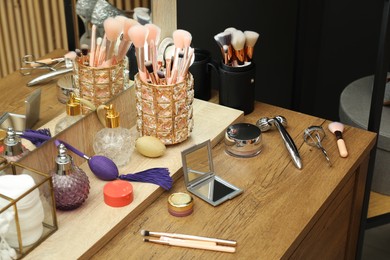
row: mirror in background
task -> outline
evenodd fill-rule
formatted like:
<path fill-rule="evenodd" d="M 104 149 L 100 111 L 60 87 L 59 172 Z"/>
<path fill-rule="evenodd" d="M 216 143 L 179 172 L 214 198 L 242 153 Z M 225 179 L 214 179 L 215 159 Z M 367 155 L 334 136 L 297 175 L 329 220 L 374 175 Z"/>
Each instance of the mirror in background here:
<path fill-rule="evenodd" d="M 242 190 L 215 175 L 212 157 L 210 139 L 200 144 L 194 146 L 182 151 L 182 158 L 184 177 L 187 190 L 214 206 L 216 206 L 240 194 Z"/>

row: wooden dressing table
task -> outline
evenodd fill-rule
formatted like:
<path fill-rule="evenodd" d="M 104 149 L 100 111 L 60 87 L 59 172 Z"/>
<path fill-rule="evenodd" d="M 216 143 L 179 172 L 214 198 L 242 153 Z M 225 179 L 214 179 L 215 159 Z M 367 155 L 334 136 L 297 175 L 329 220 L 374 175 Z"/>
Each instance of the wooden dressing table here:
<path fill-rule="evenodd" d="M 150 167 L 169 162 L 175 166 L 173 190 L 167 191 L 155 187 L 149 191 L 151 185 L 135 184 L 135 198 L 144 197 L 144 192 L 151 192 L 139 205 L 127 212 L 126 208 L 114 209 L 105 206 L 101 196 L 101 189 L 104 184 L 88 172 L 93 188 L 87 203 L 76 211 L 58 213 L 60 229 L 30 253 L 25 259 L 78 259 L 178 259 L 182 258 L 239 259 L 278 259 L 282 258 L 315 259 L 319 257 L 329 259 L 354 259 L 369 155 L 376 137 L 375 133 L 347 126 L 343 135 L 350 153 L 347 159 L 339 157 L 335 138 L 327 129 L 329 121 L 267 104 L 256 102 L 255 111 L 245 117 L 237 116 L 238 120 L 255 124 L 260 117 L 282 115 L 289 121 L 287 129 L 297 146 L 303 161 L 303 170 L 295 168 L 276 129 L 263 133 L 263 150 L 258 156 L 251 158 L 235 158 L 226 154 L 222 140 L 223 134 L 215 134 L 213 153 L 214 168 L 217 175 L 245 191 L 241 195 L 215 208 L 194 196 L 195 205 L 193 214 L 184 218 L 172 217 L 167 210 L 167 197 L 174 192 L 186 192 L 179 159 L 180 151 L 197 140 L 195 135 L 179 146 L 168 147 L 168 157 L 148 160 L 146 165 Z M 143 242 L 140 230 L 180 233 L 238 240 L 237 252 L 233 254 L 194 249 L 171 247 Z M 101 128 L 95 115 L 91 115 L 58 136 L 62 139 L 70 141 L 87 154 L 92 154 L 91 141 L 94 132 Z M 21 80 L 13 74 L 1 81 L 2 100 L 1 107 L 11 112 L 22 113 L 16 106 L 16 99 L 23 105 L 23 99 L 30 89 L 24 86 L 32 77 Z M 329 167 L 320 150 L 303 143 L 303 129 L 313 125 L 322 125 L 328 135 L 322 142 L 334 166 Z M 55 154 L 55 150 L 49 142 L 25 158 L 21 162 L 45 172 L 53 166 L 52 159 L 46 156 Z M 202 132 L 212 131 L 214 122 L 208 119 L 208 106 L 217 111 L 219 117 L 240 114 L 216 105 L 198 101 L 200 106 L 198 118 L 204 117 L 208 120 L 206 125 L 201 126 Z M 42 123 L 50 113 L 52 118 L 64 112 L 64 105 L 58 102 L 45 108 L 44 101 L 41 107 Z M 42 100 L 56 101 L 54 83 L 43 86 Z M 134 98 L 134 93 L 130 92 L 129 96 L 121 95 L 115 103 L 124 111 L 129 108 L 129 98 Z M 125 127 L 134 125 L 134 107 L 130 106 L 129 116 L 124 117 Z M 100 232 L 102 228 L 107 228 L 109 221 L 117 218 L 108 231 Z M 143 159 L 138 155 L 134 155 L 138 162 Z M 89 233 L 98 237 L 84 236 Z M 88 171 L 85 162 L 82 167 Z M 21 90 L 25 94 L 15 94 Z M 195 129 L 200 127 L 195 121 Z"/>
<path fill-rule="evenodd" d="M 244 117 L 246 122 L 254 123 L 262 116 L 284 115 L 290 124 L 287 129 L 295 141 L 303 160 L 303 171 L 295 168 L 284 146 L 277 130 L 262 133 L 264 146 L 260 155 L 247 159 L 231 157 L 224 152 L 223 142 L 218 143 L 213 150 L 215 172 L 221 177 L 244 190 L 243 194 L 217 207 L 212 206 L 195 197 L 194 214 L 183 218 L 172 217 L 167 210 L 167 198 L 173 192 L 186 191 L 183 176 L 177 180 L 172 191 L 165 192 L 133 221 L 123 229 L 99 251 L 91 259 L 179 259 L 183 258 L 208 259 L 278 259 L 283 258 L 306 259 L 354 259 L 369 152 L 374 144 L 375 134 L 350 127 L 346 128 L 344 137 L 350 153 L 348 158 L 339 157 L 334 136 L 327 129 L 328 121 L 266 104 L 256 103 L 254 112 Z M 180 233 L 238 240 L 237 252 L 233 254 L 194 249 L 186 249 L 143 242 L 143 238 L 140 233 L 142 229 L 152 231 Z M 333 163 L 333 167 L 328 167 L 325 159 L 320 151 L 304 143 L 302 135 L 305 128 L 312 125 L 322 125 L 326 130 L 327 136 L 323 142 Z"/>

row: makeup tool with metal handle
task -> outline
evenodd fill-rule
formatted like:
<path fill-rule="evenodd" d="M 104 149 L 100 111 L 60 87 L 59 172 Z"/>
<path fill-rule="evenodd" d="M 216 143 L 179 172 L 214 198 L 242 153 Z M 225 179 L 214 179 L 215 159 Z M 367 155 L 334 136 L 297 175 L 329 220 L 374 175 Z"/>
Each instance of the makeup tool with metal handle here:
<path fill-rule="evenodd" d="M 327 161 L 329 166 L 332 166 L 332 164 L 326 150 L 323 147 L 321 142 L 325 137 L 326 136 L 325 132 L 321 126 L 311 126 L 304 130 L 304 140 L 308 145 L 316 147 L 321 150 L 325 157 Z"/>
<path fill-rule="evenodd" d="M 56 71 L 56 67 L 57 65 L 65 60 L 65 58 L 63 57 L 51 59 L 51 58 L 39 60 L 36 60 L 34 56 L 30 54 L 23 56 L 22 61 L 22 66 L 20 69 L 20 73 L 23 75 L 29 75 L 31 74 L 33 70 L 37 70 L 37 69 L 41 70 L 45 70 Z"/>
<path fill-rule="evenodd" d="M 278 129 L 281 136 L 290 155 L 293 161 L 295 166 L 299 169 L 302 169 L 303 165 L 297 148 L 293 140 L 285 128 L 286 125 L 287 127 L 287 119 L 280 115 L 273 118 L 264 117 L 259 119 L 256 124 L 260 129 L 263 132 L 268 131 L 274 124 L 277 129 Z"/>

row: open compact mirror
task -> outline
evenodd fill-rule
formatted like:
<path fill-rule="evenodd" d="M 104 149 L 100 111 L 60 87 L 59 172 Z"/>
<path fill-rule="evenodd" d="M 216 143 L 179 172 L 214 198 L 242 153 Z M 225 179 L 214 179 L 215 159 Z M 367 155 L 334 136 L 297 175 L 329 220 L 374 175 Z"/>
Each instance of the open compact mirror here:
<path fill-rule="evenodd" d="M 216 206 L 242 193 L 242 189 L 235 186 L 215 175 L 212 157 L 210 139 L 204 142 L 182 151 L 182 160 L 185 183 L 188 191 L 214 206 Z"/>

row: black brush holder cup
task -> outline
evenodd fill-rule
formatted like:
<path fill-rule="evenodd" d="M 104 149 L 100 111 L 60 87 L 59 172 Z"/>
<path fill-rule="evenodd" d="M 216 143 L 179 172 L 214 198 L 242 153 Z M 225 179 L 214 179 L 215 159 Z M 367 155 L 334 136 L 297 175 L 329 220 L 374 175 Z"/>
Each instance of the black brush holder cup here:
<path fill-rule="evenodd" d="M 237 67 L 228 66 L 222 63 L 218 66 L 219 86 L 219 104 L 240 110 L 244 111 L 245 115 L 250 113 L 254 110 L 255 94 L 255 83 L 256 69 L 255 65 L 252 61 L 251 63 L 245 66 Z"/>
<path fill-rule="evenodd" d="M 199 99 L 207 101 L 211 98 L 211 69 L 216 68 L 214 62 L 211 57 L 211 53 L 207 50 L 195 48 L 194 54 L 195 56 L 193 64 L 189 68 L 189 72 L 193 75 L 194 81 L 194 96 Z"/>

